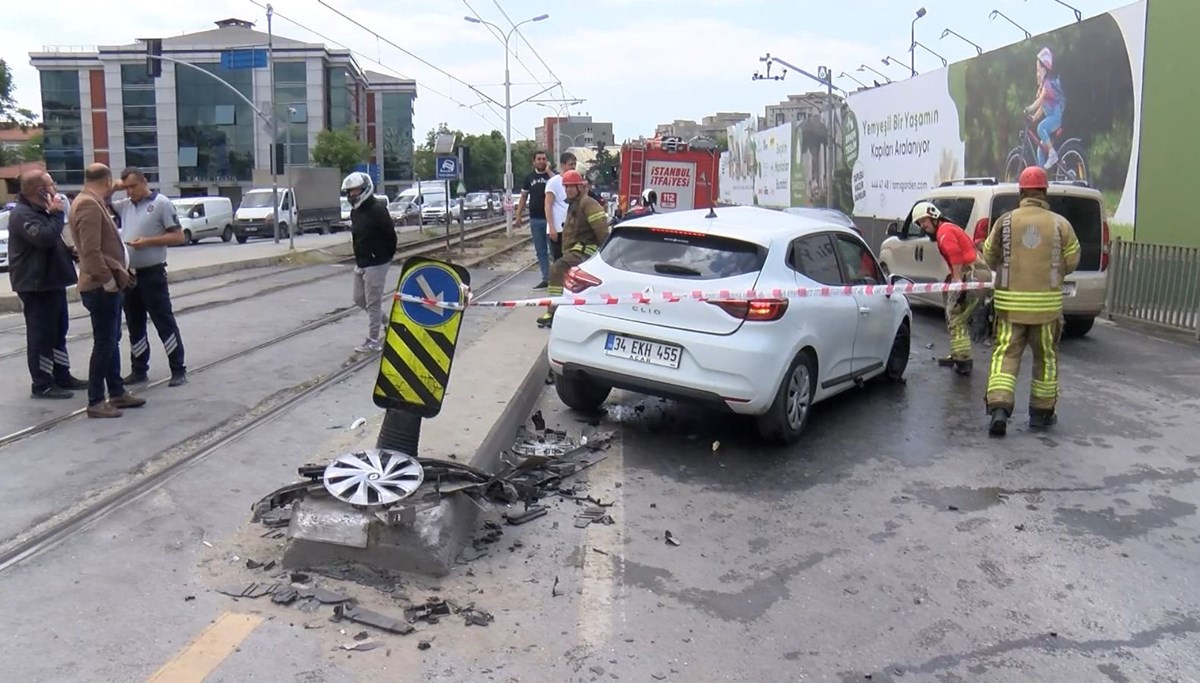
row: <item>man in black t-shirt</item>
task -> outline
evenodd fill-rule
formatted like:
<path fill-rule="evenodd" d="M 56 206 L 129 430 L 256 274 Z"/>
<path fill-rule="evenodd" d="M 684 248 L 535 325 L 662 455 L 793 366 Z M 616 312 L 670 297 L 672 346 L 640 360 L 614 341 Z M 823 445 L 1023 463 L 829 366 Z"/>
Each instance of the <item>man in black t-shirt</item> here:
<path fill-rule="evenodd" d="M 538 150 L 533 157 L 533 169 L 524 179 L 515 218 L 519 222 L 528 202 L 530 227 L 534 246 L 541 273 L 541 280 L 535 289 L 545 289 L 548 285 L 550 261 L 547 234 L 547 218 L 545 214 L 545 186 L 553 174 L 547 169 L 547 152 Z"/>

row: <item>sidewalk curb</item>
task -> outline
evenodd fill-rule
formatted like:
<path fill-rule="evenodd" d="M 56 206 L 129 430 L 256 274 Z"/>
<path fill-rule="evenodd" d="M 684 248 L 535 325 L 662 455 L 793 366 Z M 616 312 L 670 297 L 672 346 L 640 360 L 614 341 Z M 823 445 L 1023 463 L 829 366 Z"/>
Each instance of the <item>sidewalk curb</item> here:
<path fill-rule="evenodd" d="M 298 249 L 294 252 L 215 264 L 196 266 L 173 270 L 168 266 L 168 282 L 177 283 L 257 268 L 285 265 L 312 265 L 331 262 L 353 255 L 352 243 L 346 243 L 308 249 Z M 0 294 L 0 313 L 17 313 L 23 309 L 17 293 Z M 71 303 L 80 301 L 78 290 L 72 287 L 67 290 L 67 301 Z"/>

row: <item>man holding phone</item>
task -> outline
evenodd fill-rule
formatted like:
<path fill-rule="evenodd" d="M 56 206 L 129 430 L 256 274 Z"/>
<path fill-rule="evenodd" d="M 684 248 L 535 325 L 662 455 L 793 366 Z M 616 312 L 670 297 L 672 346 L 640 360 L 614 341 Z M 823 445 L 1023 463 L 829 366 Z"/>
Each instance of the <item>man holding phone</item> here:
<path fill-rule="evenodd" d="M 144 174 L 139 168 L 130 167 L 121 172 L 121 181 L 114 184 L 114 190 L 125 190 L 127 198 L 111 202 L 120 219 L 122 237 L 128 247 L 130 270 L 137 280 L 124 299 L 124 311 L 131 344 L 131 373 L 123 380 L 128 384 L 140 384 L 148 381 L 150 354 L 147 325 L 147 317 L 152 321 L 166 352 L 171 372 L 170 387 L 178 387 L 187 383 L 183 344 L 171 303 L 167 275 L 167 247 L 185 243 L 185 237 L 173 202 L 164 195 L 150 189 Z"/>
<path fill-rule="evenodd" d="M 73 397 L 72 389 L 80 388 L 81 381 L 70 376 L 64 340 L 59 350 L 59 334 L 65 312 L 67 287 L 76 284 L 77 276 L 70 249 L 63 240 L 64 220 L 63 203 L 47 185 L 45 172 L 38 170 L 24 173 L 20 179 L 20 197 L 9 218 L 10 284 L 21 300 L 26 326 L 27 360 L 32 383 L 31 396 L 38 399 L 69 399 Z"/>

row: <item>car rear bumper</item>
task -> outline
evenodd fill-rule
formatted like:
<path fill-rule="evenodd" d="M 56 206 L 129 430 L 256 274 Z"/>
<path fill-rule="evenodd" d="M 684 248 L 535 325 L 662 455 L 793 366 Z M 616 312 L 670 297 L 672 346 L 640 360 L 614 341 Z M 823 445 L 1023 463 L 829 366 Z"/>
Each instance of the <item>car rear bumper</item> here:
<path fill-rule="evenodd" d="M 773 402 L 786 358 L 777 345 L 777 340 L 763 328 L 745 325 L 732 335 L 724 336 L 691 332 L 591 314 L 578 308 L 560 307 L 556 313 L 548 347 L 550 366 L 555 375 L 582 375 L 602 384 L 659 397 L 724 406 L 734 413 L 756 415 L 764 413 Z M 610 332 L 635 338 L 680 346 L 682 350 L 678 369 L 607 355 L 604 347 Z"/>
<path fill-rule="evenodd" d="M 1065 316 L 1096 317 L 1105 310 L 1107 287 L 1107 276 L 1106 272 L 1090 271 L 1073 273 L 1066 278 L 1067 281 L 1076 283 L 1076 295 L 1063 298 L 1063 312 Z"/>

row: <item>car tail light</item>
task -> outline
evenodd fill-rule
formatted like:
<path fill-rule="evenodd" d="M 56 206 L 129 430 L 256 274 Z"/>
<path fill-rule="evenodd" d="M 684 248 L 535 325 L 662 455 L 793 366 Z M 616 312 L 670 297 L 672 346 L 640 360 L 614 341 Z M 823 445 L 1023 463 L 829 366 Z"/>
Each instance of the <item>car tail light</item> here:
<path fill-rule="evenodd" d="M 760 322 L 766 322 L 778 320 L 783 316 L 787 309 L 789 301 L 785 298 L 772 298 L 770 299 L 729 300 L 716 300 L 707 302 L 720 308 L 726 313 L 733 317 L 747 321 Z"/>
<path fill-rule="evenodd" d="M 973 241 L 977 244 L 986 240 L 987 238 L 990 225 L 990 221 L 988 217 L 983 217 L 977 221 L 974 232 Z"/>
<path fill-rule="evenodd" d="M 1104 220 L 1102 224 L 1102 238 L 1100 260 L 1100 271 L 1106 271 L 1109 264 L 1110 244 L 1110 230 L 1108 221 Z"/>
<path fill-rule="evenodd" d="M 579 293 L 584 291 L 589 288 L 601 285 L 602 280 L 578 267 L 572 267 L 565 276 L 563 284 L 564 289 L 573 293 Z"/>

